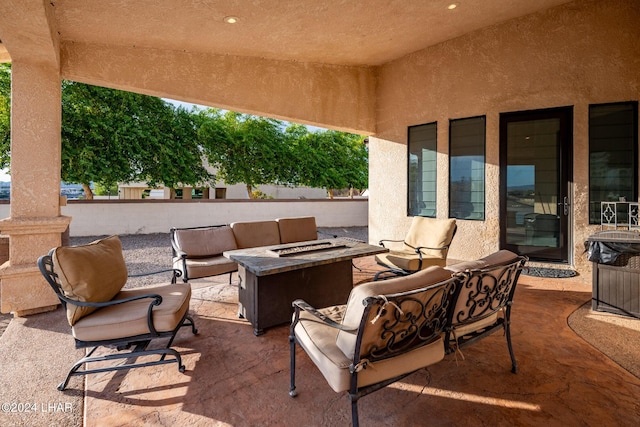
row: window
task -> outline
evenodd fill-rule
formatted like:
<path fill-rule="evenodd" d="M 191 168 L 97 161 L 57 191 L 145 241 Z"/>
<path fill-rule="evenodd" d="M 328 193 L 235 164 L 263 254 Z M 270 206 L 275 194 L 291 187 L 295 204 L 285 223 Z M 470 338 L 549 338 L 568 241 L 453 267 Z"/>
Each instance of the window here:
<path fill-rule="evenodd" d="M 589 216 L 590 224 L 599 224 L 601 219 L 600 214 L 600 201 L 618 201 L 623 196 L 628 202 L 637 200 L 638 163 L 637 159 L 638 155 L 637 147 L 638 143 L 638 102 L 627 102 L 623 103 L 593 105 L 589 107 Z"/>
<path fill-rule="evenodd" d="M 484 220 L 485 214 L 485 116 L 454 120 L 450 120 L 449 175 L 449 217 L 453 218 L 473 220 Z"/>
<path fill-rule="evenodd" d="M 437 143 L 437 126 L 435 122 L 433 123 L 409 127 L 408 134 L 408 215 L 415 216 L 436 217 L 436 165 Z"/>

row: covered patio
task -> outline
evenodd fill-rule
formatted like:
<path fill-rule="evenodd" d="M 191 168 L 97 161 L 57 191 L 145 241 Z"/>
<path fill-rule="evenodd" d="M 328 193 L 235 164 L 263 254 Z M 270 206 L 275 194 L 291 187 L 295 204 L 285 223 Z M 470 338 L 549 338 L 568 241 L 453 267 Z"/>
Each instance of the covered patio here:
<path fill-rule="evenodd" d="M 11 216 L 0 221 L 0 232 L 10 238 L 10 260 L 1 267 L 2 289 L 0 311 L 16 316 L 0 339 L 1 372 L 2 402 L 62 403 L 61 409 L 30 414 L 1 414 L 11 423 L 34 425 L 182 425 L 347 425 L 349 418 L 348 398 L 332 392 L 308 360 L 300 357 L 299 397 L 288 398 L 288 327 L 277 327 L 256 339 L 249 325 L 237 320 L 233 289 L 219 283 L 194 283 L 193 309 L 199 319 L 200 337 L 179 335 L 176 344 L 185 357 L 186 375 L 169 366 L 88 377 L 86 384 L 77 378 L 63 395 L 55 389 L 60 374 L 77 356 L 62 312 L 36 266 L 36 258 L 58 244 L 72 219 L 61 215 L 60 180 L 61 79 L 71 80 L 329 128 L 370 135 L 369 241 L 403 236 L 412 218 L 408 211 L 408 129 L 416 125 L 437 123 L 434 214 L 438 219 L 450 217 L 450 121 L 481 116 L 485 119 L 483 219 L 458 221 L 458 233 L 449 253 L 452 259 L 473 260 L 500 249 L 503 219 L 501 183 L 506 171 L 501 160 L 501 115 L 505 113 L 562 107 L 571 113 L 572 144 L 565 202 L 567 263 L 581 274 L 575 279 L 544 279 L 522 276 L 515 299 L 513 339 L 521 370 L 516 376 L 509 372 L 504 338 L 497 334 L 466 350 L 463 359 L 452 354 L 441 362 L 361 401 L 361 418 L 363 425 L 464 425 L 481 422 L 488 425 L 636 425 L 640 415 L 640 380 L 575 333 L 567 324 L 569 315 L 591 299 L 590 266 L 582 252 L 585 238 L 601 227 L 589 221 L 589 106 L 640 100 L 640 1 L 552 0 L 375 1 L 359 2 L 301 0 L 294 2 L 254 1 L 143 1 L 7 0 L 0 7 L 0 61 L 12 62 Z"/>
<path fill-rule="evenodd" d="M 237 318 L 236 275 L 231 286 L 224 277 L 194 280 L 191 307 L 201 334 L 179 333 L 175 344 L 187 367 L 183 375 L 172 365 L 72 378 L 68 389 L 61 393 L 54 388 L 77 355 L 62 310 L 16 319 L 0 338 L 0 363 L 13 368 L 0 371 L 0 380 L 7 385 L 0 393 L 2 402 L 22 398 L 38 403 L 38 410 L 31 413 L 2 413 L 0 417 L 4 424 L 86 426 L 111 425 L 140 426 L 144 425 L 295 426 L 303 425 L 324 426 L 349 425 L 350 405 L 346 393 L 337 394 L 330 389 L 320 372 L 303 353 L 299 353 L 297 371 L 298 398 L 289 398 L 289 353 L 287 324 L 272 328 L 257 338 L 250 323 Z M 515 297 L 512 334 L 519 370 L 515 375 L 510 372 L 510 361 L 504 337 L 497 333 L 464 350 L 462 354 L 449 354 L 445 360 L 360 400 L 361 425 L 427 426 L 484 424 L 497 426 L 582 425 L 635 426 L 640 416 L 640 380 L 613 360 L 627 356 L 637 365 L 640 355 L 636 342 L 640 333 L 639 324 L 615 325 L 604 315 L 591 322 L 592 333 L 614 335 L 613 359 L 584 339 L 569 325 L 577 310 L 590 299 L 582 278 L 548 279 L 522 275 Z M 362 271 L 354 270 L 354 283 L 369 280 L 378 267 L 370 257 L 355 262 Z M 59 409 L 41 410 L 41 402 L 56 404 Z"/>

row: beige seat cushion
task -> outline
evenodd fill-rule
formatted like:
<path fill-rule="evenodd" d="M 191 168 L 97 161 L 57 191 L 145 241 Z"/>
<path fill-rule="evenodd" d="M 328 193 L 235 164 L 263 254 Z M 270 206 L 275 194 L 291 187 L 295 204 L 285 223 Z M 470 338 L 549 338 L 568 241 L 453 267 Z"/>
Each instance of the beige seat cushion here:
<path fill-rule="evenodd" d="M 338 330 L 313 320 L 312 316 L 302 311 L 300 322 L 294 327 L 297 340 L 323 375 L 332 389 L 336 392 L 349 391 L 351 375 L 349 369 L 351 361 L 338 346 L 336 342 Z M 358 373 L 358 386 L 361 387 L 379 382 L 385 379 L 391 378 L 414 371 L 442 360 L 444 356 L 444 347 L 441 337 L 434 342 L 399 356 L 370 364 Z"/>
<path fill-rule="evenodd" d="M 220 227 L 215 227 L 192 229 L 175 230 L 175 240 L 179 248 L 186 253 L 188 258 L 199 258 L 210 257 L 221 254 L 225 251 L 238 249 L 232 229 L 228 226 L 222 226 Z"/>
<path fill-rule="evenodd" d="M 213 257 L 206 258 L 186 259 L 187 276 L 189 279 L 193 279 L 223 274 L 237 271 L 237 263 L 226 258 L 222 255 Z M 173 265 L 177 266 L 181 264 L 181 260 L 178 258 L 176 263 Z"/>
<path fill-rule="evenodd" d="M 423 255 L 422 259 L 422 263 L 420 266 L 420 258 L 418 254 L 417 255 L 413 249 L 409 251 L 401 252 L 391 251 L 381 254 L 375 255 L 376 262 L 387 266 L 396 267 L 404 270 L 413 271 L 417 271 L 421 265 L 422 270 L 430 266 L 439 266 L 444 267 L 446 264 L 446 259 L 440 256 L 427 256 Z"/>
<path fill-rule="evenodd" d="M 65 296 L 76 301 L 91 302 L 108 302 L 120 291 L 127 281 L 127 270 L 122 252 L 121 240 L 116 236 L 112 236 L 107 238 L 84 245 L 68 247 L 59 247 L 54 250 L 53 255 L 54 270 L 58 275 Z M 67 316 L 68 322 L 72 327 L 78 320 L 98 309 L 91 307 L 82 307 L 67 303 Z"/>
<path fill-rule="evenodd" d="M 348 299 L 343 324 L 349 327 L 357 328 L 364 312 L 363 300 L 368 297 L 373 296 L 392 294 L 403 292 L 424 287 L 447 280 L 451 277 L 451 272 L 437 266 L 433 266 L 412 275 L 385 280 L 366 283 L 359 285 L 352 290 Z M 336 339 L 337 345 L 348 358 L 353 358 L 355 350 L 356 336 L 354 332 L 338 331 Z"/>
<path fill-rule="evenodd" d="M 274 245 L 280 244 L 280 234 L 277 221 L 262 221 L 240 222 L 235 222 L 230 225 L 233 231 L 237 244 L 240 249 Z"/>
<path fill-rule="evenodd" d="M 135 336 L 149 333 L 147 322 L 147 316 L 148 308 L 153 299 L 147 298 L 103 308 L 83 318 L 76 322 L 72 329 L 73 336 L 77 339 L 83 341 L 97 341 L 118 339 L 124 337 Z M 164 332 L 173 331 L 180 323 L 189 307 L 191 288 L 188 283 L 181 283 L 142 288 L 128 289 L 119 292 L 114 299 L 120 299 L 149 294 L 159 294 L 162 298 L 162 303 L 154 308 L 152 317 L 154 326 L 158 332 Z"/>
<path fill-rule="evenodd" d="M 293 218 L 280 218 L 276 219 L 279 228 L 280 236 L 280 243 L 284 244 L 305 241 L 316 240 L 318 237 L 315 217 L 295 217 Z"/>

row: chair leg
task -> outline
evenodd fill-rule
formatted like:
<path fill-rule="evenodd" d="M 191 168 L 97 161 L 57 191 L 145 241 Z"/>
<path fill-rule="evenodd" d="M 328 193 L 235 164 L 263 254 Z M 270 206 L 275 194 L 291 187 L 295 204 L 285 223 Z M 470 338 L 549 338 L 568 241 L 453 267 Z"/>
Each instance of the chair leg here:
<path fill-rule="evenodd" d="M 290 388 L 289 393 L 290 397 L 296 397 L 297 395 L 295 383 L 295 337 L 292 335 L 289 336 L 290 348 Z"/>
<path fill-rule="evenodd" d="M 178 363 L 179 372 L 184 373 L 186 368 L 182 363 L 180 354 L 176 350 L 169 348 L 155 349 L 149 350 L 141 348 L 146 346 L 146 344 L 136 345 L 134 350 L 130 352 L 122 354 L 111 354 L 103 356 L 92 357 L 92 355 L 98 347 L 94 347 L 86 356 L 81 359 L 71 368 L 63 382 L 58 385 L 57 389 L 62 392 L 67 386 L 71 376 L 83 375 L 120 370 L 126 370 L 139 367 L 144 367 L 172 363 Z M 161 355 L 160 360 L 141 363 L 131 363 L 101 368 L 78 370 L 82 365 L 94 362 L 99 362 L 123 359 L 136 358 L 140 356 L 153 355 Z M 165 355 L 170 355 L 174 357 L 169 360 L 165 360 Z"/>
<path fill-rule="evenodd" d="M 77 375 L 82 375 L 75 372 L 86 362 L 89 360 L 98 347 L 98 346 L 94 347 L 81 359 L 70 369 L 66 377 L 56 388 L 60 391 L 64 391 L 71 377 Z"/>
<path fill-rule="evenodd" d="M 509 352 L 512 364 L 512 367 L 511 372 L 515 374 L 517 373 L 517 364 L 512 345 L 510 330 L 510 322 L 508 319 L 505 323 L 505 333 Z"/>
<path fill-rule="evenodd" d="M 195 323 L 193 319 L 190 315 L 185 316 L 185 320 L 181 326 L 182 327 L 187 327 L 191 326 L 192 332 L 195 336 L 196 335 L 198 334 L 198 330 L 195 326 Z"/>
<path fill-rule="evenodd" d="M 509 352 L 512 364 L 511 372 L 515 374 L 517 373 L 517 364 L 513 349 L 511 338 L 510 327 L 510 316 L 511 306 L 512 302 L 508 302 L 505 309 L 504 316 L 504 322 L 505 334 L 507 342 Z"/>
<path fill-rule="evenodd" d="M 357 397 L 351 394 L 350 395 L 351 404 L 352 412 L 352 423 L 353 427 L 358 427 L 359 425 L 358 406 L 357 408 L 358 399 Z"/>

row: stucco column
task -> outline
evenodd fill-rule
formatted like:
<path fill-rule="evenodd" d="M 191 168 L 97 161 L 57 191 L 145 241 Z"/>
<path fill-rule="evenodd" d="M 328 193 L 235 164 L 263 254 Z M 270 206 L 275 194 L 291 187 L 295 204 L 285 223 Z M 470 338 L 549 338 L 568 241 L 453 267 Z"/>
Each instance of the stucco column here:
<path fill-rule="evenodd" d="M 19 316 L 50 310 L 56 307 L 59 300 L 39 272 L 36 262 L 39 256 L 45 254 L 52 248 L 61 244 L 61 234 L 69 225 L 71 218 L 60 215 L 61 113 L 61 82 L 59 70 L 54 66 L 24 61 L 14 61 L 12 65 L 11 136 L 11 194 L 10 217 L 0 221 L 0 232 L 10 238 L 9 261 L 0 267 L 1 290 L 1 311 Z"/>

